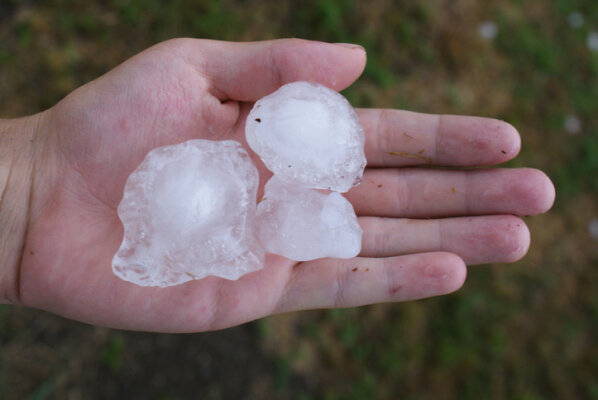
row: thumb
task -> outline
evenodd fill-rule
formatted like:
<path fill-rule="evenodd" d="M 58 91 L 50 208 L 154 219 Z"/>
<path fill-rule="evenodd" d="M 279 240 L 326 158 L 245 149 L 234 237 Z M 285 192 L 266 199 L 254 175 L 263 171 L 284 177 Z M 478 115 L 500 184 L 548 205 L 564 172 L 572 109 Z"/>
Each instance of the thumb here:
<path fill-rule="evenodd" d="M 259 42 L 240 43 L 193 39 L 186 39 L 185 45 L 189 46 L 186 53 L 198 72 L 206 77 L 214 93 L 222 100 L 254 101 L 272 92 L 285 83 L 301 80 L 317 82 L 338 91 L 347 87 L 361 75 L 365 66 L 366 58 L 365 50 L 361 46 L 348 44 L 334 44 L 296 39 L 283 39 Z"/>

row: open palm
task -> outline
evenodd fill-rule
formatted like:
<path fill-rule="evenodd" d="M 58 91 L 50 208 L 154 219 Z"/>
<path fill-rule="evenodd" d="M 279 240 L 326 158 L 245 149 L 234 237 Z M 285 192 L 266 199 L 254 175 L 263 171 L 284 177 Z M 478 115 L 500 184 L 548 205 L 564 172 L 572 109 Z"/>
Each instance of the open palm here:
<path fill-rule="evenodd" d="M 146 288 L 123 281 L 112 274 L 111 260 L 122 239 L 123 229 L 116 212 L 128 176 L 152 148 L 196 138 L 244 141 L 245 118 L 253 102 L 284 84 L 296 80 L 316 81 L 340 91 L 353 82 L 363 70 L 366 55 L 360 48 L 296 40 L 284 40 L 245 44 L 187 39 L 177 39 L 154 46 L 78 90 L 40 116 L 37 137 L 44 145 L 43 157 L 36 166 L 28 232 L 17 284 L 20 303 L 86 322 L 119 328 L 176 332 L 209 330 L 230 326 L 278 312 L 312 308 L 355 306 L 380 302 L 406 300 L 448 293 L 461 287 L 466 274 L 465 263 L 510 262 L 523 256 L 529 244 L 529 232 L 517 215 L 529 215 L 548 210 L 555 194 L 550 182 L 541 172 L 527 169 L 451 170 L 421 168 L 417 165 L 478 166 L 503 162 L 515 156 L 519 149 L 519 134 L 509 125 L 496 120 L 451 116 L 442 117 L 390 110 L 358 110 L 366 132 L 366 154 L 368 164 L 362 184 L 346 194 L 358 213 L 364 232 L 362 255 L 352 260 L 324 259 L 300 263 L 269 254 L 265 268 L 234 281 L 211 277 L 169 288 Z M 260 172 L 260 191 L 270 173 L 250 151 Z"/>

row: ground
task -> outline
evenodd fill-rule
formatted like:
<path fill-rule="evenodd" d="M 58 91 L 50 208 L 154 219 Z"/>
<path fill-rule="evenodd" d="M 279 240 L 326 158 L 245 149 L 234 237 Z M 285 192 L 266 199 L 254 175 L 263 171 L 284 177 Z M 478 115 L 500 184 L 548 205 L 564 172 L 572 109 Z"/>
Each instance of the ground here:
<path fill-rule="evenodd" d="M 368 50 L 368 64 L 363 77 L 344 93 L 355 106 L 403 108 L 423 112 L 481 115 L 501 118 L 515 125 L 522 134 L 523 151 L 510 165 L 543 168 L 557 185 L 557 203 L 549 214 L 525 219 L 533 233 L 529 256 L 514 264 L 471 267 L 465 288 L 453 295 L 415 302 L 330 311 L 315 311 L 276 316 L 220 332 L 184 335 L 130 333 L 88 326 L 34 310 L 0 305 L 0 399 L 101 399 L 106 398 L 181 399 L 306 398 L 345 399 L 598 399 L 598 243 L 589 235 L 588 222 L 598 217 L 598 53 L 588 46 L 588 34 L 598 30 L 598 4 L 593 0 L 556 0 L 548 2 L 451 0 L 401 1 L 310 0 L 306 1 L 148 1 L 5 0 L 0 3 L 0 118 L 31 114 L 51 106 L 69 92 L 155 42 L 174 37 L 185 36 L 245 41 L 294 36 L 328 41 L 360 43 Z M 483 22 L 494 22 L 497 36 L 483 38 L 478 31 Z M 568 21 L 573 12 L 580 12 L 585 23 L 576 28 Z M 567 132 L 576 122 L 581 122 L 579 132 Z"/>

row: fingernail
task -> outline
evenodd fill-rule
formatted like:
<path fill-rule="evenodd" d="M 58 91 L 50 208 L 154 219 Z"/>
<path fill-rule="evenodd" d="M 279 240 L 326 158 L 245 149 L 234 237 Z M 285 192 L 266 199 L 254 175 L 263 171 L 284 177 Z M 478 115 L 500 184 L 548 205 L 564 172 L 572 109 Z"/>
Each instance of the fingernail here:
<path fill-rule="evenodd" d="M 336 45 L 352 49 L 359 49 L 365 51 L 365 50 L 361 45 L 349 43 L 335 43 L 335 45 Z"/>

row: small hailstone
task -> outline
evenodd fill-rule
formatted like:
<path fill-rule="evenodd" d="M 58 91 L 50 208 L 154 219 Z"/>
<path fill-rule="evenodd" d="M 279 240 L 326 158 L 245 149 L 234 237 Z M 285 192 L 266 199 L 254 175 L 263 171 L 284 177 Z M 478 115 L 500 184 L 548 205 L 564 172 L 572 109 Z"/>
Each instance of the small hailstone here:
<path fill-rule="evenodd" d="M 574 28 L 578 28 L 584 25 L 585 20 L 583 14 L 582 14 L 578 11 L 574 11 L 569 14 L 567 19 L 570 26 Z"/>
<path fill-rule="evenodd" d="M 246 152 L 237 141 L 211 141 L 198 139 L 171 146 L 160 147 L 151 151 L 129 178 L 126 184 L 123 198 L 118 208 L 118 214 L 124 226 L 124 239 L 112 262 L 113 271 L 118 277 L 142 286 L 169 286 L 212 275 L 234 280 L 246 273 L 262 268 L 264 261 L 264 253 L 252 234 L 258 178 L 258 172 Z"/>
<path fill-rule="evenodd" d="M 598 219 L 593 219 L 589 222 L 588 226 L 588 230 L 590 235 L 593 239 L 598 241 Z"/>
<path fill-rule="evenodd" d="M 498 32 L 497 24 L 491 21 L 485 21 L 480 24 L 478 28 L 478 34 L 483 38 L 487 40 L 491 40 L 495 38 Z"/>
<path fill-rule="evenodd" d="M 246 136 L 249 146 L 258 154 L 265 164 L 274 174 L 288 182 L 309 187 L 345 192 L 360 182 L 366 162 L 364 151 L 365 136 L 357 115 L 349 103 L 343 96 L 331 89 L 319 84 L 299 81 L 287 84 L 257 102 L 247 117 L 246 128 Z"/>
<path fill-rule="evenodd" d="M 257 206 L 256 229 L 258 238 L 268 252 L 280 255 L 296 261 L 306 261 L 324 257 L 349 258 L 357 256 L 361 249 L 362 230 L 358 223 L 353 207 L 342 195 L 336 192 L 326 193 L 284 182 L 275 175 L 266 183 L 264 198 Z"/>
<path fill-rule="evenodd" d="M 591 32 L 590 32 L 587 38 L 587 45 L 590 50 L 594 52 L 598 51 L 598 33 L 597 31 L 593 31 Z"/>
<path fill-rule="evenodd" d="M 569 115 L 565 118 L 564 123 L 564 128 L 566 132 L 572 135 L 578 134 L 581 130 L 582 124 L 581 125 L 581 120 L 575 115 Z"/>

